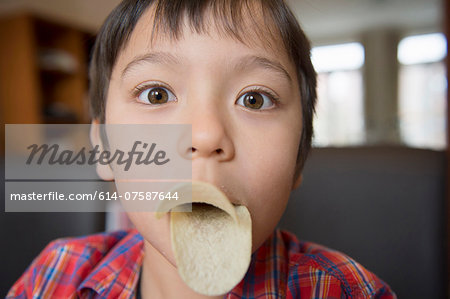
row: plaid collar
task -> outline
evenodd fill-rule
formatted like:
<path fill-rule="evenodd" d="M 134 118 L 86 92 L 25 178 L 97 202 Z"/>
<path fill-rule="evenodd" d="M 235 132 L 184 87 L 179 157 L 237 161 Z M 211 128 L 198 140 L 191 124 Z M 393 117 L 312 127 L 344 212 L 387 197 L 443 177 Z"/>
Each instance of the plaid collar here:
<path fill-rule="evenodd" d="M 115 298 L 119 297 L 126 298 L 134 298 L 136 287 L 138 281 L 144 255 L 143 244 L 143 238 L 137 231 L 133 229 L 112 248 L 103 258 L 86 278 L 79 286 L 77 290 L 78 296 L 83 298 L 91 296 L 86 296 L 92 290 L 96 292 L 101 298 Z"/>

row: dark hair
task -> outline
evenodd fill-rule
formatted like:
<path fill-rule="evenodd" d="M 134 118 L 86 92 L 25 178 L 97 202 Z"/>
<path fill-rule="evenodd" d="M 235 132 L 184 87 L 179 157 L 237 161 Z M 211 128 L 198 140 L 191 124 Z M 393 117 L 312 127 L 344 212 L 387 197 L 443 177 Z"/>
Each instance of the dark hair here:
<path fill-rule="evenodd" d="M 276 40 L 280 36 L 289 57 L 295 65 L 300 88 L 303 126 L 301 140 L 297 158 L 296 177 L 300 174 L 311 146 L 313 131 L 312 123 L 316 98 L 316 74 L 310 59 L 310 44 L 295 17 L 283 0 L 139 0 L 124 0 L 110 14 L 101 28 L 95 43 L 90 69 L 90 104 L 92 116 L 101 122 L 105 122 L 105 108 L 108 88 L 112 71 L 119 53 L 126 45 L 136 24 L 147 8 L 154 5 L 154 14 L 153 33 L 160 32 L 167 34 L 176 39 L 181 34 L 183 22 L 186 20 L 191 29 L 198 33 L 208 32 L 207 16 L 212 16 L 216 27 L 220 32 L 237 39 L 245 44 L 244 34 L 250 30 L 254 30 L 258 37 L 264 40 Z M 261 28 L 253 14 L 261 12 L 266 26 L 263 30 L 265 34 L 269 33 L 269 38 L 261 35 Z M 246 26 L 249 19 L 257 26 Z M 255 10 L 255 5 L 259 6 L 260 10 Z"/>

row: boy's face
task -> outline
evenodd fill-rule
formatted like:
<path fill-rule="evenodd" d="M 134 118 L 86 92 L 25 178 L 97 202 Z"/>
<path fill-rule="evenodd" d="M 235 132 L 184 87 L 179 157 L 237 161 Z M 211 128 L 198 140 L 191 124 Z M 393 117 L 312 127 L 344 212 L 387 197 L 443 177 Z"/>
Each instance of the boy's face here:
<path fill-rule="evenodd" d="M 211 29 L 209 34 L 197 34 L 186 28 L 178 41 L 161 35 L 151 43 L 152 21 L 151 8 L 141 18 L 136 26 L 128 43 L 119 55 L 113 70 L 108 93 L 106 108 L 106 124 L 192 124 L 192 179 L 213 183 L 226 194 L 232 203 L 244 205 L 249 209 L 253 224 L 253 250 L 257 249 L 271 233 L 282 215 L 294 184 L 293 180 L 302 127 L 300 94 L 295 68 L 282 47 L 281 40 L 271 42 L 276 46 L 269 49 L 253 32 L 248 32 L 248 45 L 222 35 Z M 161 220 L 157 220 L 153 213 L 129 213 L 130 218 L 145 239 L 173 262 L 170 246 L 168 214 Z"/>

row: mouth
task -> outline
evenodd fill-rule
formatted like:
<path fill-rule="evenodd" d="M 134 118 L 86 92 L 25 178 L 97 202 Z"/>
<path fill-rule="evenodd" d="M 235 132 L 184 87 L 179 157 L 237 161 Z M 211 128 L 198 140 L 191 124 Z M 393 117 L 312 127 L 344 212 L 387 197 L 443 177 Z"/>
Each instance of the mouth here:
<path fill-rule="evenodd" d="M 162 201 L 158 206 L 156 216 L 158 219 L 168 212 L 191 212 L 194 205 L 210 205 L 224 211 L 236 221 L 238 220 L 235 209 L 235 208 L 241 204 L 237 204 L 235 200 L 230 200 L 227 195 L 227 190 L 221 191 L 226 187 L 219 188 L 212 184 L 201 181 L 194 181 L 187 183 L 183 183 L 176 186 L 170 191 L 173 195 L 176 191 L 178 199 L 174 200 Z"/>

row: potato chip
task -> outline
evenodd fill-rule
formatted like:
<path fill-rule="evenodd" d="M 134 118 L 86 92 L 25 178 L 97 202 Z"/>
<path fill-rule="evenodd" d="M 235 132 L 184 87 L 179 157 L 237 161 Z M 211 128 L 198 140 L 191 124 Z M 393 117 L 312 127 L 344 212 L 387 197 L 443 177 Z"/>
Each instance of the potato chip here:
<path fill-rule="evenodd" d="M 246 206 L 233 206 L 224 194 L 213 185 L 201 182 L 194 182 L 177 187 L 177 191 L 192 188 L 192 211 L 184 212 L 190 200 L 182 200 L 177 205 L 173 203 L 164 203 L 159 210 L 163 213 L 171 210 L 171 240 L 179 274 L 189 287 L 201 294 L 212 296 L 225 294 L 240 282 L 244 276 L 250 263 L 252 243 L 251 224 L 251 218 Z"/>

